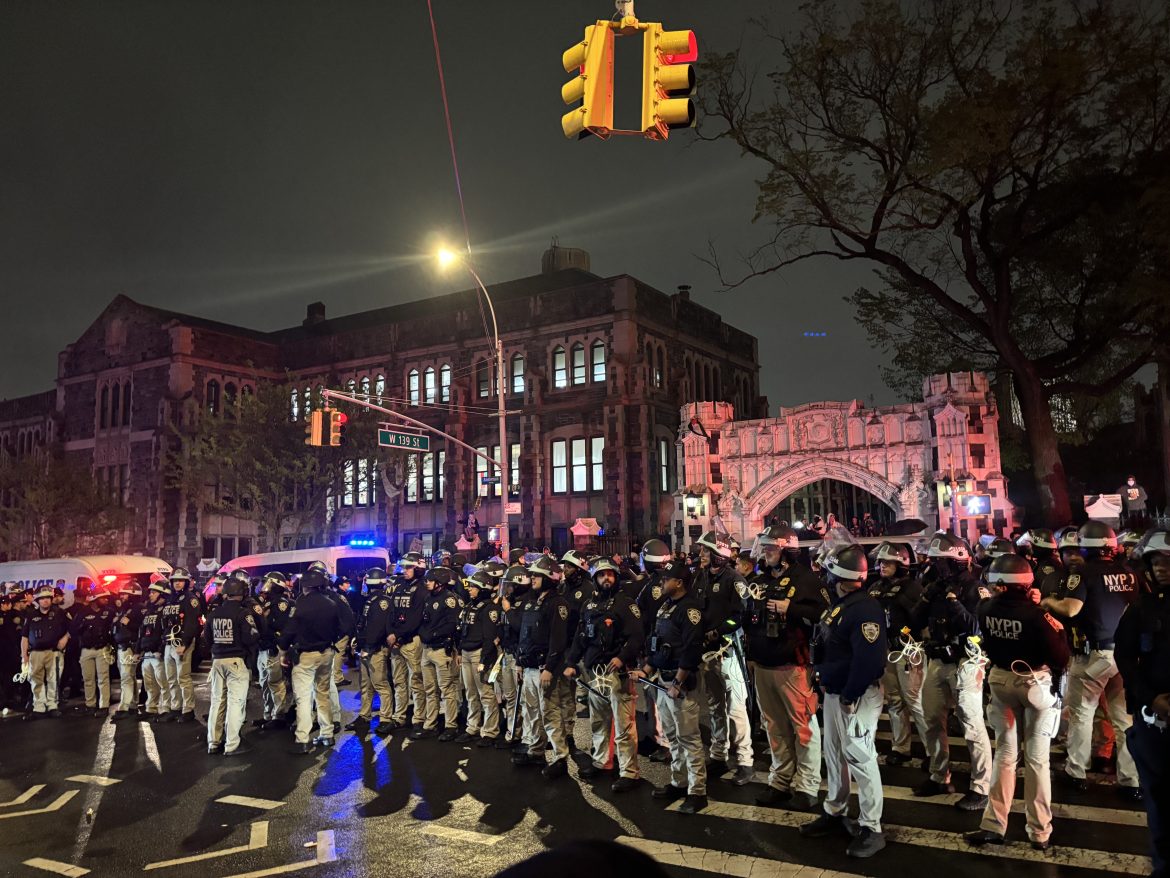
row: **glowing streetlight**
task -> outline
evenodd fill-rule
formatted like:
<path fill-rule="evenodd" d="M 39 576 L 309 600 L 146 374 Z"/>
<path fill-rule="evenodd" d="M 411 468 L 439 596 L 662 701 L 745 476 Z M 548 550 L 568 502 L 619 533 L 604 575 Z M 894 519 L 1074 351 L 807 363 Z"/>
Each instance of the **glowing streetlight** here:
<path fill-rule="evenodd" d="M 445 270 L 449 268 L 459 260 L 459 255 L 449 248 L 445 247 L 440 247 L 436 253 L 436 258 L 440 269 Z"/>

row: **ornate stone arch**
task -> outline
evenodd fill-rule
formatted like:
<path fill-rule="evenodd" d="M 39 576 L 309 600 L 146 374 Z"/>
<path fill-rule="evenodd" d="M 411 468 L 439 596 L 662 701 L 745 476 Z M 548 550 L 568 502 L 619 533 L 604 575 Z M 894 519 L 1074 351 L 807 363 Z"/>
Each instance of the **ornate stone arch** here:
<path fill-rule="evenodd" d="M 744 499 L 745 517 L 754 523 L 761 522 L 766 514 L 783 499 L 808 484 L 827 478 L 852 484 L 872 494 L 893 509 L 897 518 L 904 518 L 900 497 L 900 487 L 874 472 L 850 461 L 825 457 L 810 457 L 796 462 L 775 473 L 763 482 Z"/>

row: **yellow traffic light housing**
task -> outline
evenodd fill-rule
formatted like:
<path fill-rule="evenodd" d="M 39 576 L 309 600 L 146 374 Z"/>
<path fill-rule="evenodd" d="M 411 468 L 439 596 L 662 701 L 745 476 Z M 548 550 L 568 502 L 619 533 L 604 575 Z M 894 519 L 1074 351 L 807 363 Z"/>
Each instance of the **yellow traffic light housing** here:
<path fill-rule="evenodd" d="M 578 75 L 562 87 L 561 94 L 565 104 L 581 103 L 562 117 L 562 129 L 566 137 L 581 139 L 593 134 L 605 139 L 613 129 L 613 74 L 614 32 L 607 22 L 599 21 L 594 25 L 585 27 L 584 39 L 563 53 L 562 63 L 567 74 L 578 70 Z"/>
<path fill-rule="evenodd" d="M 342 412 L 334 410 L 328 410 L 329 418 L 329 445 L 333 447 L 340 447 L 346 445 L 346 430 L 347 416 Z"/>
<path fill-rule="evenodd" d="M 324 413 L 321 409 L 309 413 L 305 426 L 305 438 L 304 443 L 309 446 L 320 447 L 323 445 L 323 433 Z"/>
<path fill-rule="evenodd" d="M 691 98 L 695 90 L 696 80 L 692 62 L 697 60 L 697 42 L 694 32 L 689 30 L 665 31 L 659 23 L 649 23 L 644 32 L 642 124 L 642 134 L 652 140 L 666 140 L 671 129 L 695 126 L 696 117 L 695 108 Z"/>

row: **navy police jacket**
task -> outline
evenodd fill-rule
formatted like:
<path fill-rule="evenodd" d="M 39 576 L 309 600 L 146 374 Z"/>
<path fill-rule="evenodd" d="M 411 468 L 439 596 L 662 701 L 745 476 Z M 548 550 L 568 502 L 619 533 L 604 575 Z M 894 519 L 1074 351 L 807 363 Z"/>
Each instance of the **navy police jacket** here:
<path fill-rule="evenodd" d="M 814 648 L 814 664 L 825 693 L 839 695 L 844 702 L 854 703 L 883 676 L 887 662 L 887 637 L 884 611 L 880 603 L 864 589 L 858 589 L 837 600 L 832 608 L 825 611 L 818 626 Z"/>

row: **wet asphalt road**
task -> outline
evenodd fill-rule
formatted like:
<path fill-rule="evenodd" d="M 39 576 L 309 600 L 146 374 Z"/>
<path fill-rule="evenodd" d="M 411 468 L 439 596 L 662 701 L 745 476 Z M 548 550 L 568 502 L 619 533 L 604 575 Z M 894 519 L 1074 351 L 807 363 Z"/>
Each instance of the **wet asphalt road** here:
<path fill-rule="evenodd" d="M 1120 803 L 1106 782 L 1083 794 L 1056 793 L 1060 802 L 1052 852 L 1034 853 L 1023 840 L 1022 815 L 1015 818 L 1008 838 L 1018 842 L 977 855 L 963 845 L 960 834 L 978 826 L 978 817 L 950 807 L 955 796 L 915 801 L 907 789 L 922 779 L 921 769 L 883 767 L 889 848 L 869 861 L 850 860 L 840 839 L 804 840 L 795 828 L 809 817 L 782 809 L 753 806 L 760 783 L 737 787 L 722 779 L 710 782 L 710 812 L 692 817 L 676 814 L 649 797 L 650 784 L 666 780 L 665 767 L 642 759 L 643 788 L 621 795 L 609 791 L 610 779 L 584 782 L 575 775 L 548 783 L 535 768 L 515 768 L 504 751 L 409 739 L 401 732 L 387 739 L 342 733 L 332 751 L 311 757 L 290 757 L 291 732 L 248 733 L 253 753 L 235 760 L 206 755 L 201 726 L 107 721 L 68 713 L 64 718 L 25 722 L 11 716 L 0 722 L 0 875 L 129 875 L 150 872 L 163 878 L 295 874 L 309 876 L 440 876 L 480 878 L 546 848 L 582 838 L 620 839 L 648 851 L 669 865 L 670 874 L 682 876 L 719 874 L 811 878 L 830 872 L 898 878 L 911 874 L 1082 876 L 1148 873 L 1144 814 L 1132 803 Z M 352 686 L 341 690 L 347 720 L 351 718 L 357 695 Z M 588 721 L 581 719 L 576 740 L 586 741 Z M 198 714 L 206 714 L 206 691 L 201 685 Z M 952 758 L 966 760 L 966 750 L 959 745 Z M 757 768 L 767 765 L 757 746 Z M 955 776 L 961 792 L 967 777 Z M 249 708 L 259 707 L 255 690 Z"/>

